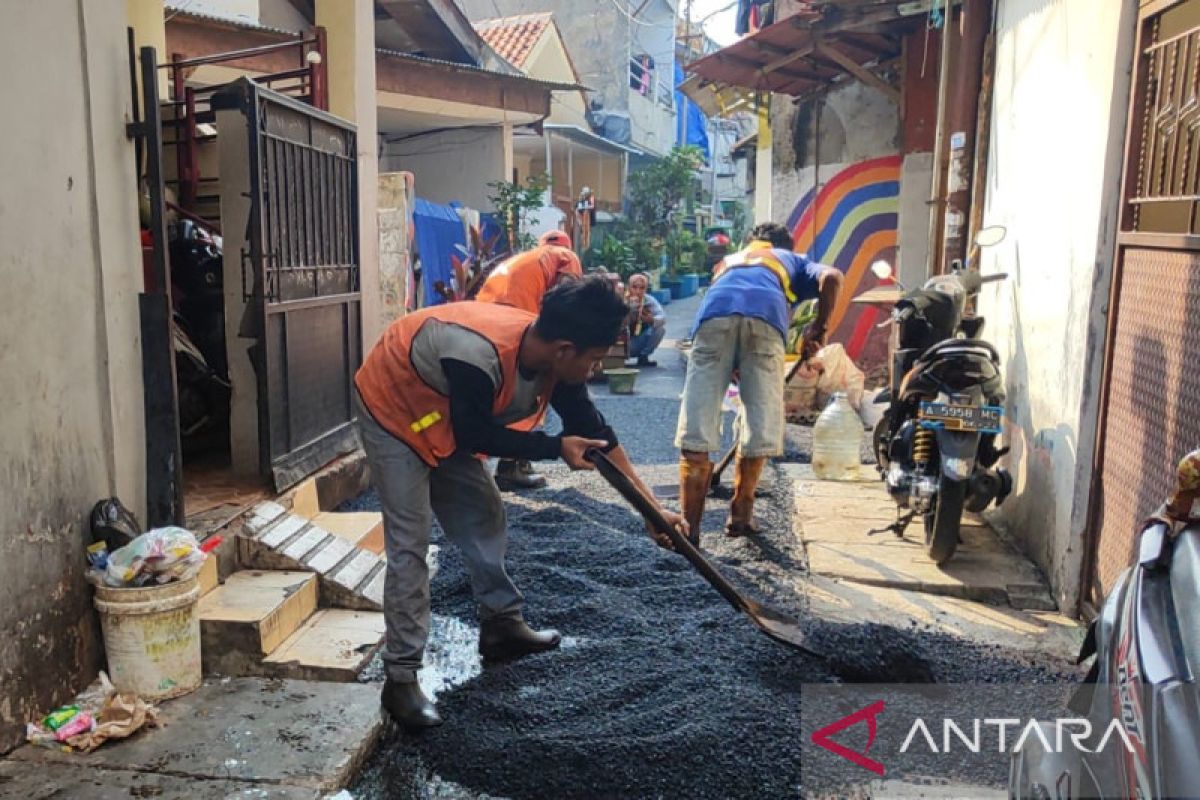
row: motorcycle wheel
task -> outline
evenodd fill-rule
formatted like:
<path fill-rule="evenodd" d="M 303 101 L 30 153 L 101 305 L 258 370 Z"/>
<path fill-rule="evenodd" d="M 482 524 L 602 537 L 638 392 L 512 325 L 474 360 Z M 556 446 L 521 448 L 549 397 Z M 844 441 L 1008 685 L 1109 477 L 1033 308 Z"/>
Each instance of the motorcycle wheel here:
<path fill-rule="evenodd" d="M 967 488 L 967 481 L 956 481 L 943 476 L 939 480 L 938 492 L 934 509 L 924 515 L 926 548 L 931 559 L 939 565 L 950 559 L 956 550 L 959 539 L 959 532 Z"/>

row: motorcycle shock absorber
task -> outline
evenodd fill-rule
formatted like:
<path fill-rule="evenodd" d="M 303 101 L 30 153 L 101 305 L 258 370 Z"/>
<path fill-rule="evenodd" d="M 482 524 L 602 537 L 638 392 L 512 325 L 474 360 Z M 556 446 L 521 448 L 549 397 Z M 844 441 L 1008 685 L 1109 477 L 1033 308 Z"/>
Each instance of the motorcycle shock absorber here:
<path fill-rule="evenodd" d="M 928 428 L 921 426 L 914 432 L 912 450 L 914 464 L 920 468 L 924 469 L 935 456 L 936 440 L 934 432 Z"/>

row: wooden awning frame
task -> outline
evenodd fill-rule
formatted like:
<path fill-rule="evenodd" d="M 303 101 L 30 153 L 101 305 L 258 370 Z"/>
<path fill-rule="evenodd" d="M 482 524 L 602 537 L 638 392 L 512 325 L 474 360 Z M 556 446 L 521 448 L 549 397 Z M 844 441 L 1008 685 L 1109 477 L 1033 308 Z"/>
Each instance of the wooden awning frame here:
<path fill-rule="evenodd" d="M 921 3 L 862 0 L 843 0 L 824 4 L 819 10 L 801 11 L 684 67 L 690 76 L 680 89 L 706 110 L 718 111 L 727 104 L 719 99 L 734 92 L 774 92 L 797 97 L 823 92 L 849 75 L 899 100 L 900 90 L 876 69 L 900 56 L 902 36 L 922 24 Z"/>

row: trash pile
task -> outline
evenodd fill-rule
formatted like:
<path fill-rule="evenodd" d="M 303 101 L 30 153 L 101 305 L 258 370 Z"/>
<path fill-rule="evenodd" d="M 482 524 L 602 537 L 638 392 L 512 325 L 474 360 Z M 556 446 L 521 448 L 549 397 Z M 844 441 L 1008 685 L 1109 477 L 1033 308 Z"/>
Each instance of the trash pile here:
<path fill-rule="evenodd" d="M 865 375 L 854 363 L 840 343 L 825 345 L 809 362 L 801 365 L 786 386 L 785 395 L 785 410 L 789 423 L 812 424 L 827 405 L 834 394 L 840 392 L 846 393 L 851 406 L 856 410 L 860 409 L 864 393 Z"/>
<path fill-rule="evenodd" d="M 31 744 L 67 752 L 91 752 L 108 740 L 126 738 L 144 727 L 157 725 L 157 709 L 132 693 L 118 693 L 103 670 L 96 681 L 70 704 L 53 710 L 40 721 L 26 724 L 26 738 Z"/>
<path fill-rule="evenodd" d="M 117 588 L 136 588 L 192 578 L 198 573 L 212 547 L 219 543 L 219 538 L 202 546 L 190 531 L 172 526 L 158 528 L 142 533 L 135 517 L 114 498 L 97 503 L 92 514 L 93 543 L 86 550 L 89 565 L 88 580 L 94 584 Z"/>

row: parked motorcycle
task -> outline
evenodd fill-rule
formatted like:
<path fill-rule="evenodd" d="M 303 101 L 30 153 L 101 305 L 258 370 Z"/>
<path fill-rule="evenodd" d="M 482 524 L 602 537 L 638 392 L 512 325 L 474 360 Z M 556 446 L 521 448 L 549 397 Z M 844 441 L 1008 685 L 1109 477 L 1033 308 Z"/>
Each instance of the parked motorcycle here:
<path fill-rule="evenodd" d="M 186 323 L 188 335 L 203 355 L 205 362 L 218 374 L 223 376 L 227 373 L 225 342 L 225 302 L 223 284 L 223 265 L 222 238 L 189 219 L 181 219 L 171 224 L 168 235 L 171 261 L 172 300 L 174 308 Z"/>
<path fill-rule="evenodd" d="M 1012 759 L 1008 794 L 1017 800 L 1074 800 L 1078 798 L 1171 798 L 1200 797 L 1200 762 L 1197 758 L 1197 736 L 1200 731 L 1200 696 L 1195 678 L 1200 667 L 1200 449 L 1180 461 L 1174 495 L 1144 525 L 1138 538 L 1136 562 L 1120 576 L 1091 626 L 1079 657 L 1080 664 L 1095 654 L 1089 674 L 1062 716 L 1087 719 L 1092 733 L 1081 746 L 1057 747 L 1052 723 L 1042 721 L 1043 737 L 1031 736 Z M 1058 751 L 1050 753 L 1040 741 L 1045 735 Z M 1124 736 L 1108 735 L 1117 720 Z"/>
<path fill-rule="evenodd" d="M 991 344 L 979 338 L 985 318 L 967 314 L 967 301 L 977 295 L 984 283 L 1005 279 L 1005 274 L 984 276 L 957 263 L 951 273 L 930 278 L 920 289 L 906 292 L 895 305 L 888 323 L 899 326 L 899 346 L 894 355 L 890 387 L 875 399 L 889 405 L 873 433 L 876 462 L 899 512 L 898 521 L 887 528 L 900 538 L 917 514 L 924 518 L 926 552 L 939 565 L 953 556 L 959 541 L 962 512 L 980 512 L 994 502 L 999 506 L 1011 491 L 1011 476 L 994 465 L 1007 450 L 996 447 L 1003 417 L 1004 390 L 999 355 Z M 1004 228 L 986 228 L 976 238 L 976 247 L 997 244 L 1004 236 Z M 881 261 L 871 269 L 880 278 L 892 277 L 892 267 Z"/>
<path fill-rule="evenodd" d="M 175 309 L 173 331 L 181 436 L 185 453 L 198 452 L 227 442 L 231 387 L 228 377 L 225 341 L 225 306 L 223 286 L 222 239 L 190 219 L 181 219 L 171 224 L 169 236 L 172 270 L 172 302 Z"/>

